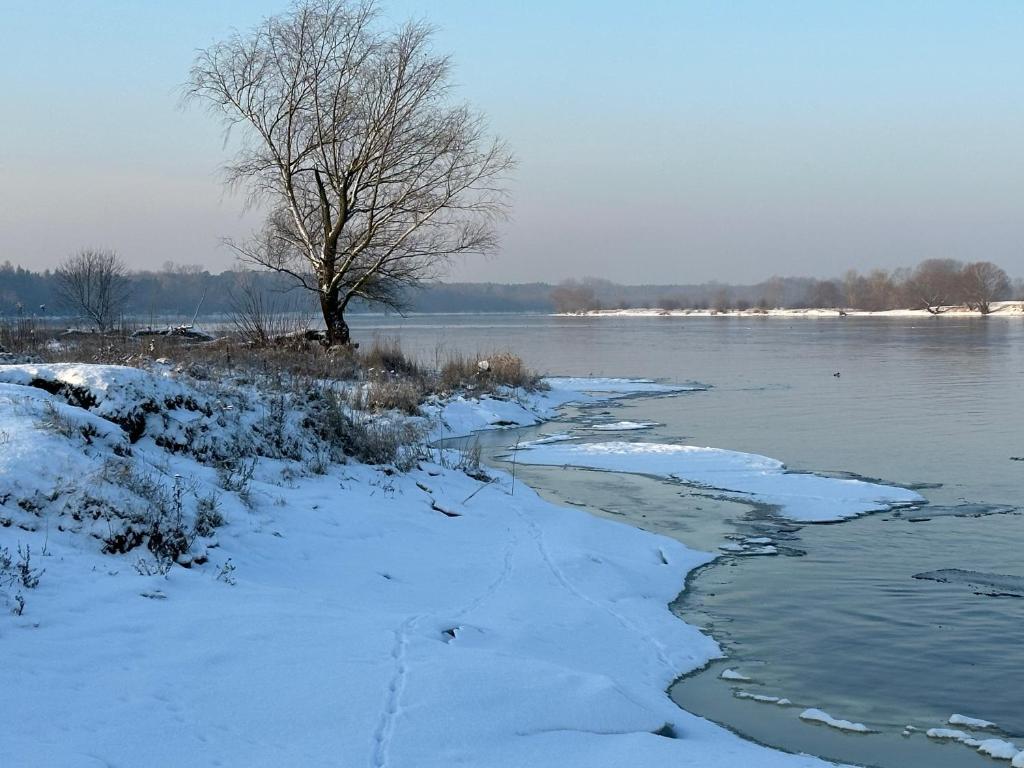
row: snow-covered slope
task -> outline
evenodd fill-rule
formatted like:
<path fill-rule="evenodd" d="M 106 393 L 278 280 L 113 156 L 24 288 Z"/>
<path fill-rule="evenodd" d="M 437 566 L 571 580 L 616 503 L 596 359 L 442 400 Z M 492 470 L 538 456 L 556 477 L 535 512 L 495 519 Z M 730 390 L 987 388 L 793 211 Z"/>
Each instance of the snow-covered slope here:
<path fill-rule="evenodd" d="M 419 467 L 406 474 L 353 462 L 312 464 L 315 433 L 298 404 L 248 390 L 212 389 L 170 375 L 122 368 L 0 366 L 0 547 L 31 552 L 31 570 L 45 569 L 34 589 L 13 581 L 1 588 L 10 608 L 17 592 L 27 601 L 21 615 L 0 615 L 0 686 L 5 704 L 0 722 L 1 763 L 14 766 L 486 766 L 823 766 L 823 761 L 765 750 L 675 707 L 664 692 L 673 678 L 717 655 L 715 643 L 672 616 L 666 606 L 680 590 L 687 572 L 710 558 L 670 540 L 549 503 L 502 476 L 487 484 L 452 469 L 451 454 L 420 454 Z M 174 566 L 145 540 L 156 512 L 196 538 Z M 240 430 L 252 440 L 245 448 L 260 455 L 241 494 L 221 465 Z M 136 527 L 144 538 L 122 554 L 106 554 L 104 526 Z M 447 417 L 468 423 L 492 423 L 494 406 L 463 401 Z M 211 497 L 225 524 L 200 535 L 193 528 Z M 582 396 L 556 389 L 544 405 Z"/>

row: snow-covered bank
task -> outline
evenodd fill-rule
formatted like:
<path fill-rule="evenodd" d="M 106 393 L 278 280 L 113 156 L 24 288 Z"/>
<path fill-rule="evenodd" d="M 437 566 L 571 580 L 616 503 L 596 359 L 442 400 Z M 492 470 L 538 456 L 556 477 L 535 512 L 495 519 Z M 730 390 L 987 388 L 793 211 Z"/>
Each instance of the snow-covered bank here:
<path fill-rule="evenodd" d="M 741 310 L 686 309 L 637 308 L 591 310 L 578 313 L 564 313 L 559 316 L 576 316 L 613 318 L 630 317 L 734 317 L 814 318 L 849 316 L 858 317 L 903 317 L 924 319 L 935 317 L 1007 317 L 1024 318 L 1024 301 L 992 302 L 990 313 L 985 315 L 965 307 L 949 307 L 936 314 L 923 309 L 898 309 L 875 311 L 827 308 L 787 309 L 764 309 L 754 308 Z"/>
<path fill-rule="evenodd" d="M 724 494 L 777 508 L 780 515 L 800 522 L 830 522 L 899 506 L 922 503 L 925 499 L 914 491 L 857 480 L 787 472 L 784 464 L 768 457 L 714 448 L 656 443 L 614 441 L 576 444 L 557 442 L 526 445 L 517 455 L 517 461 L 524 464 L 566 466 L 660 476 L 719 491 Z"/>
<path fill-rule="evenodd" d="M 770 751 L 678 709 L 664 693 L 671 680 L 717 655 L 715 643 L 667 611 L 689 571 L 711 558 L 671 540 L 546 502 L 519 484 L 513 497 L 507 477 L 485 484 L 453 468 L 457 455 L 422 451 L 412 472 L 331 460 L 320 425 L 285 398 L 219 384 L 202 387 L 171 372 L 85 366 L 0 366 L 0 547 L 30 552 L 38 587 L 19 584 L 17 571 L 0 587 L 7 601 L 24 592 L 24 611 L 0 616 L 0 686 L 7 704 L 0 722 L 0 754 L 8 765 L 441 766 L 825 766 L 822 760 Z M 516 402 L 491 399 L 436 405 L 441 432 L 541 418 L 558 404 L 587 397 L 555 381 L 552 391 Z M 172 557 L 152 540 L 156 524 L 185 532 L 188 547 Z M 227 465 L 243 437 L 260 458 Z M 629 395 L 638 385 L 604 383 L 589 391 Z M 198 530 L 201 515 L 213 508 L 221 519 Z"/>

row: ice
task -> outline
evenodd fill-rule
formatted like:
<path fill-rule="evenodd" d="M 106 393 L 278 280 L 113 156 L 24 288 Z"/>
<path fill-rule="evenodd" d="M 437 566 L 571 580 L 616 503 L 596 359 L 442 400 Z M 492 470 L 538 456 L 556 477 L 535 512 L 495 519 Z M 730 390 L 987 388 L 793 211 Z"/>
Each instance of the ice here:
<path fill-rule="evenodd" d="M 981 741 L 977 748 L 979 752 L 995 759 L 1008 760 L 1013 760 L 1020 752 L 1013 743 L 1004 740 L 992 738 Z"/>
<path fill-rule="evenodd" d="M 655 443 L 617 441 L 566 445 L 534 446 L 518 454 L 517 460 L 524 464 L 571 466 L 608 471 L 628 472 L 671 478 L 776 508 L 780 515 L 799 522 L 829 522 L 904 505 L 924 503 L 923 497 L 911 490 L 858 480 L 788 472 L 782 462 L 763 456 L 715 448 Z"/>
<path fill-rule="evenodd" d="M 730 668 L 723 671 L 720 675 L 720 678 L 725 680 L 747 682 L 751 681 L 751 678 Z"/>
<path fill-rule="evenodd" d="M 638 431 L 650 429 L 660 425 L 656 422 L 648 422 L 620 421 L 618 422 L 593 424 L 588 428 L 595 431 Z"/>
<path fill-rule="evenodd" d="M 952 714 L 948 720 L 948 724 L 961 726 L 974 729 L 987 729 L 997 727 L 996 724 L 990 721 L 966 716 L 959 714 Z"/>
<path fill-rule="evenodd" d="M 574 439 L 573 435 L 569 433 L 555 433 L 551 434 L 545 434 L 535 440 L 520 442 L 517 449 L 521 449 L 529 446 L 538 445 L 569 441 Z M 511 449 L 515 446 L 508 446 Z"/>
<path fill-rule="evenodd" d="M 662 384 L 649 379 L 635 379 L 590 377 L 549 377 L 544 380 L 552 390 L 578 393 L 599 394 L 608 397 L 619 397 L 638 394 L 670 394 L 691 391 L 701 391 L 707 388 L 701 384 Z"/>
<path fill-rule="evenodd" d="M 992 596 L 1005 596 L 1024 597 L 1024 577 L 978 572 L 960 569 L 941 569 L 915 574 L 912 578 L 937 582 L 963 585 L 981 593 Z"/>
<path fill-rule="evenodd" d="M 822 710 L 814 708 L 810 708 L 804 710 L 800 715 L 801 719 L 808 721 L 821 723 L 830 727 L 846 731 L 862 733 L 869 733 L 872 731 L 863 724 L 841 719 L 837 719 Z"/>
<path fill-rule="evenodd" d="M 792 704 L 789 699 L 767 695 L 755 694 L 745 691 L 737 690 L 733 692 L 736 698 L 747 699 L 761 703 L 769 703 L 781 706 L 786 706 Z"/>

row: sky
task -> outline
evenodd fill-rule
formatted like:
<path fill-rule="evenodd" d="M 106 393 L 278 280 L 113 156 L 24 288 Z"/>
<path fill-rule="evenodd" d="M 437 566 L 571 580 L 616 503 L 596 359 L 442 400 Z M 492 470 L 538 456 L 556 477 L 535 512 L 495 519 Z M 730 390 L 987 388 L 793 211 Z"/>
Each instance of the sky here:
<path fill-rule="evenodd" d="M 511 186 L 513 208 L 498 255 L 454 262 L 448 280 L 523 282 L 593 276 L 629 283 L 751 282 L 775 275 L 837 276 L 846 270 L 907 266 L 931 257 L 994 261 L 1016 276 L 1024 276 L 1024 8 L 1020 0 L 675 0 L 520 2 L 465 0 L 391 0 L 380 7 L 394 24 L 413 16 L 436 25 L 436 50 L 453 54 L 458 95 L 486 113 L 493 131 L 509 141 L 520 163 Z M 243 196 L 224 190 L 218 168 L 228 157 L 220 124 L 202 109 L 181 109 L 179 93 L 196 50 L 288 7 L 286 0 L 52 0 L 46 3 L 0 0 L 0 259 L 35 269 L 49 268 L 82 246 L 115 248 L 133 268 L 158 268 L 168 261 L 222 270 L 235 262 L 221 238 L 243 236 L 259 225 L 259 212 L 245 209 Z"/>

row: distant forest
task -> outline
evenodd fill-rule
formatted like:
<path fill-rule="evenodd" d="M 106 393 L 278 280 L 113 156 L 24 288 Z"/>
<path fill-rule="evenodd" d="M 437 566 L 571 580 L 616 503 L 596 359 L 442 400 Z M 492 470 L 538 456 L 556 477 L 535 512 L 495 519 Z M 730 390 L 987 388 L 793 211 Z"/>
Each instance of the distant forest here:
<path fill-rule="evenodd" d="M 551 284 L 542 282 L 521 284 L 435 282 L 408 291 L 406 302 L 409 312 L 574 312 L 605 308 L 718 309 L 838 307 L 873 311 L 898 308 L 918 308 L 940 313 L 945 306 L 971 306 L 986 312 L 988 302 L 1024 298 L 1024 280 L 1011 281 L 1004 271 L 990 262 L 961 263 L 953 260 L 930 259 L 911 269 L 849 272 L 841 278 L 826 280 L 802 277 L 773 277 L 755 284 L 708 283 L 687 285 L 623 285 L 595 278 Z M 199 267 L 168 264 L 163 270 L 132 272 L 126 312 L 138 322 L 157 324 L 190 319 L 198 309 L 201 316 L 230 314 L 244 290 L 258 290 L 279 311 L 314 311 L 311 296 L 293 288 L 282 276 L 264 272 L 229 271 L 213 274 Z M 62 317 L 70 313 L 58 303 L 54 274 L 50 271 L 36 272 L 6 262 L 0 265 L 0 317 L 25 316 Z M 374 306 L 352 306 L 352 312 L 376 311 Z"/>

